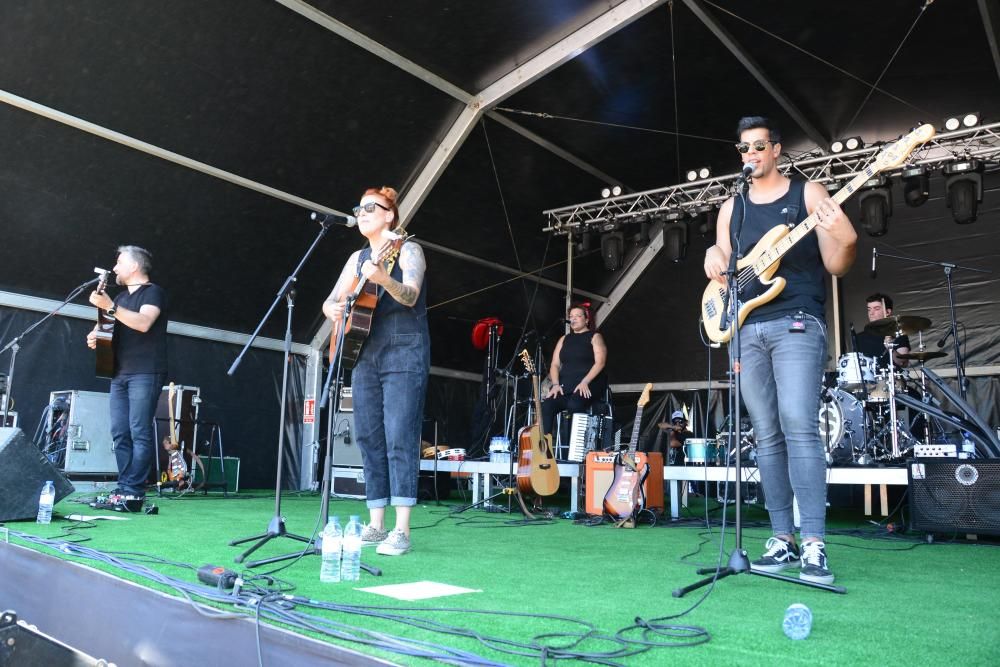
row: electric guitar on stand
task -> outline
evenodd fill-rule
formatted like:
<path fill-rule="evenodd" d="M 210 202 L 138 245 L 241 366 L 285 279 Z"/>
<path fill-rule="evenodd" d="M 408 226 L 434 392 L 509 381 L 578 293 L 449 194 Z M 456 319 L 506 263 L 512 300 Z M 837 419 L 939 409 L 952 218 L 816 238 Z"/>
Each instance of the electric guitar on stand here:
<path fill-rule="evenodd" d="M 637 455 L 637 446 L 644 406 L 649 402 L 652 383 L 647 383 L 637 403 L 637 410 L 628 450 L 617 455 L 614 464 L 614 477 L 604 499 L 604 512 L 616 520 L 619 527 L 629 524 L 633 525 L 637 516 L 646 506 L 644 483 L 649 474 L 650 464 L 644 459 L 640 461 Z"/>
<path fill-rule="evenodd" d="M 96 356 L 95 375 L 100 378 L 112 378 L 114 374 L 114 353 L 112 345 L 115 319 L 101 308 L 97 308 L 96 347 Z M 101 276 L 95 291 L 99 294 L 104 294 L 106 289 L 110 272 L 102 269 L 94 269 Z"/>
<path fill-rule="evenodd" d="M 371 331 L 372 321 L 379 297 L 378 286 L 369 282 L 362 275 L 353 278 L 348 297 L 353 303 L 350 314 L 346 321 L 334 327 L 330 340 L 329 361 L 333 363 L 337 355 L 337 340 L 339 336 L 339 326 L 344 326 L 342 363 L 347 370 L 353 368 L 360 354 L 361 348 Z M 392 232 L 394 238 L 382 245 L 372 262 L 383 266 L 386 273 L 390 273 L 403 244 L 413 236 L 402 232 Z"/>
<path fill-rule="evenodd" d="M 169 452 L 167 469 L 164 473 L 168 481 L 173 482 L 177 489 L 181 490 L 190 487 L 191 480 L 188 467 L 181 451 L 177 436 L 177 427 L 175 423 L 175 414 L 174 401 L 176 393 L 176 388 L 174 382 L 169 383 L 168 400 L 169 422 L 169 433 L 164 437 L 162 445 Z"/>
<path fill-rule="evenodd" d="M 736 278 L 740 287 L 740 299 L 735 309 L 728 303 L 729 295 L 725 285 L 713 279 L 705 290 L 701 304 L 701 318 L 707 336 L 715 343 L 728 342 L 732 336 L 732 325 L 741 326 L 752 310 L 775 299 L 785 287 L 786 281 L 781 277 L 774 277 L 782 257 L 815 228 L 818 219 L 814 213 L 792 228 L 782 225 L 774 226 L 760 239 L 751 252 L 737 263 Z M 937 133 L 932 125 L 925 123 L 881 151 L 872 163 L 831 198 L 839 204 L 846 200 L 876 174 L 902 164 L 914 149 L 930 140 Z"/>
<path fill-rule="evenodd" d="M 522 350 L 520 355 L 527 372 L 533 376 L 534 423 L 521 429 L 518 436 L 520 451 L 518 465 L 517 483 L 520 492 L 544 496 L 554 495 L 559 488 L 559 473 L 554 454 L 551 435 L 544 434 L 541 425 L 541 412 L 540 381 L 533 362 L 527 350 Z"/>

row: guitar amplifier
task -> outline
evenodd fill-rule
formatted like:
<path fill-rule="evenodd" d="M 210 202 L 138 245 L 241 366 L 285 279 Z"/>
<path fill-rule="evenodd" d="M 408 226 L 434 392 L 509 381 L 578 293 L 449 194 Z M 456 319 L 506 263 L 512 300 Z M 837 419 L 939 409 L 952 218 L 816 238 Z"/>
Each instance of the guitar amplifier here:
<path fill-rule="evenodd" d="M 586 494 L 585 511 L 590 514 L 599 516 L 603 514 L 603 501 L 614 478 L 614 454 L 605 452 L 589 452 L 586 458 Z M 646 453 L 636 452 L 635 456 L 638 466 L 649 463 L 649 473 L 643 485 L 643 490 L 646 500 L 646 508 L 663 513 L 665 506 L 664 502 L 663 461 L 662 454 L 657 452 Z"/>

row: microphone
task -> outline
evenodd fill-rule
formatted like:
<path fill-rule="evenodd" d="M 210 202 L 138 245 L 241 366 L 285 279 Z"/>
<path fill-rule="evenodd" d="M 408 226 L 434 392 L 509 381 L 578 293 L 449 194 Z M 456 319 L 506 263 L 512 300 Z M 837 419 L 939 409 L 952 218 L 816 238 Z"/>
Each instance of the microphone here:
<path fill-rule="evenodd" d="M 92 279 L 84 284 L 83 287 L 94 285 L 102 281 L 106 282 L 108 281 L 108 277 L 111 271 L 95 267 L 94 271 L 99 277 Z"/>
<path fill-rule="evenodd" d="M 756 166 L 756 164 L 752 162 L 748 162 L 743 165 L 741 172 L 738 179 L 742 181 L 746 181 L 750 177 Z"/>
<path fill-rule="evenodd" d="M 937 348 L 943 348 L 947 341 L 952 335 L 953 331 L 949 329 L 945 336 L 937 343 Z"/>
<path fill-rule="evenodd" d="M 339 213 L 333 213 L 315 212 L 315 211 L 310 214 L 311 219 L 321 224 L 333 223 L 339 220 L 343 222 L 339 222 L 347 227 L 355 227 L 357 224 L 357 218 L 353 216 Z"/>
<path fill-rule="evenodd" d="M 872 248 L 872 263 L 870 277 L 874 280 L 877 276 L 877 248 Z"/>

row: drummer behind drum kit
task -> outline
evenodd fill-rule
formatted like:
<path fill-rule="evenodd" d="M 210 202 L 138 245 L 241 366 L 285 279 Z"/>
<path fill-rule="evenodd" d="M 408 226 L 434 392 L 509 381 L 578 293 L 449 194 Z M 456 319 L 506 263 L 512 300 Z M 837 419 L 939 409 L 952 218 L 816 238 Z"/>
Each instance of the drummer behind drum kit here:
<path fill-rule="evenodd" d="M 862 465 L 886 461 L 901 461 L 920 441 L 911 433 L 910 426 L 901 419 L 896 408 L 896 395 L 905 392 L 920 397 L 925 403 L 932 400 L 921 373 L 919 385 L 909 370 L 890 364 L 890 368 L 879 368 L 876 358 L 853 352 L 841 356 L 837 363 L 836 387 L 827 388 L 824 392 L 819 412 L 819 432 L 826 446 L 828 463 L 841 465 L 852 463 Z M 931 320 L 916 316 L 892 316 L 871 322 L 864 328 L 867 333 L 896 338 L 900 336 L 918 334 L 931 326 Z M 916 352 L 899 354 L 900 358 L 920 362 L 946 356 L 943 352 L 925 351 L 921 342 Z M 929 417 L 923 415 L 924 440 L 929 442 L 930 433 Z"/>

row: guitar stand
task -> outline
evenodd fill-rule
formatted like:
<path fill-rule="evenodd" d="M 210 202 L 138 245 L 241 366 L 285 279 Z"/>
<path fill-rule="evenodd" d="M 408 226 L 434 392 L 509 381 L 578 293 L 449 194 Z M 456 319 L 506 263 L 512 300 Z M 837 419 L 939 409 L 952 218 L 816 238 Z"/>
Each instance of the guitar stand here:
<path fill-rule="evenodd" d="M 758 576 L 842 594 L 847 592 L 844 587 L 807 581 L 778 574 L 752 570 L 746 550 L 742 547 L 742 449 L 737 445 L 736 450 L 734 490 L 735 488 L 735 546 L 725 567 L 699 568 L 697 574 L 712 574 L 687 586 L 676 589 L 672 592 L 673 597 L 679 598 L 694 590 L 734 575 L 744 574 Z M 737 261 L 740 257 L 738 244 L 733 241 L 739 237 L 746 210 L 745 200 L 742 215 L 739 220 L 734 219 L 730 229 L 731 249 L 730 263 L 726 272 L 728 299 L 727 308 L 728 318 L 722 322 L 732 330 L 729 346 L 730 366 L 733 378 L 729 391 L 730 413 L 733 417 L 730 424 L 729 442 L 739 442 L 741 415 L 740 401 L 741 381 L 739 282 L 738 278 Z M 745 178 L 742 183 L 737 185 L 738 196 L 744 197 Z M 723 519 L 726 514 L 723 507 Z"/>

